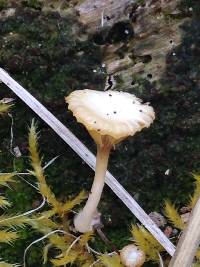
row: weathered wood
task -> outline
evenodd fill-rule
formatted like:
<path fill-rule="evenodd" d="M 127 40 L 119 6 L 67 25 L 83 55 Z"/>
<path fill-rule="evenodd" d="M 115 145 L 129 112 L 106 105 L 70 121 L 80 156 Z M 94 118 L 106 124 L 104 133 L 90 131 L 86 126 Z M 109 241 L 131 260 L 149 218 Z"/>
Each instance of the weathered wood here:
<path fill-rule="evenodd" d="M 26 90 L 19 84 L 4 70 L 0 67 L 0 79 L 4 83 L 23 101 L 43 120 L 80 156 L 94 171 L 96 161 L 95 157 L 83 144 L 79 139 L 75 137 L 73 133 L 65 126 L 51 113 L 37 100 Z M 107 170 L 106 177 L 106 182 L 107 184 L 129 209 L 135 216 L 152 234 L 158 241 L 166 250 L 170 255 L 173 255 L 175 251 L 175 247 L 170 241 L 151 219 L 140 206 L 131 196 L 111 174 Z"/>
<path fill-rule="evenodd" d="M 78 13 L 79 17 L 79 21 L 85 25 L 87 25 L 87 30 L 90 32 L 95 32 L 104 26 L 111 26 L 115 24 L 116 22 L 129 19 L 129 12 L 136 1 L 135 0 L 129 1 L 131 0 L 120 0 L 116 1 L 112 0 L 86 0 L 76 6 L 75 5 L 75 9 Z"/>
<path fill-rule="evenodd" d="M 154 19 L 154 15 L 156 15 L 156 19 L 162 11 L 169 14 L 178 13 L 177 4 L 180 3 L 180 0 L 147 0 L 140 6 L 139 1 L 135 0 L 86 0 L 78 1 L 78 4 L 74 8 L 78 13 L 79 17 L 79 21 L 88 26 L 88 32 L 95 32 L 104 26 L 109 27 L 113 26 L 116 22 L 125 21 L 129 21 L 133 17 L 137 16 L 137 21 L 133 23 L 137 33 L 147 33 L 151 32 L 156 28 L 162 27 L 159 20 L 158 21 Z"/>
<path fill-rule="evenodd" d="M 168 1 L 150 0 L 145 1 L 142 5 L 135 1 L 124 1 L 86 0 L 74 7 L 79 13 L 78 20 L 87 26 L 88 33 L 99 33 L 105 41 L 101 45 L 103 57 L 102 61 L 105 64 L 107 73 L 113 76 L 115 82 L 112 89 L 128 90 L 126 88 L 132 88 L 137 90 L 138 85 L 136 81 L 135 85 L 131 82 L 137 77 L 146 79 L 152 83 L 155 82 L 154 87 L 159 91 L 162 85 L 161 78 L 165 74 L 167 62 L 165 57 L 170 54 L 176 56 L 176 53 L 173 53 L 173 49 L 180 45 L 182 37 L 182 31 L 180 26 L 188 19 L 174 20 L 169 17 L 180 13 L 178 6 L 181 0 L 166 0 Z M 106 41 L 109 36 L 109 30 L 118 22 L 123 23 L 127 23 L 134 33 L 130 39 L 118 41 L 119 42 Z"/>
<path fill-rule="evenodd" d="M 157 89 L 159 90 L 160 86 L 160 81 L 166 70 L 167 61 L 166 60 L 167 55 L 171 54 L 173 55 L 173 49 L 179 45 L 180 45 L 182 36 L 182 31 L 180 27 L 186 19 L 183 19 L 179 21 L 167 20 L 164 13 L 169 14 L 174 10 L 176 10 L 175 6 L 177 6 L 179 1 L 168 1 L 167 6 L 165 1 L 155 1 L 155 4 L 149 5 L 147 0 L 144 7 L 139 6 L 135 9 L 134 14 L 136 21 L 131 24 L 134 31 L 134 37 L 125 44 L 121 41 L 121 47 L 113 44 L 107 44 L 102 47 L 104 53 L 104 57 L 103 61 L 106 65 L 107 73 L 113 75 L 114 77 L 120 77 L 120 81 L 119 86 L 116 78 L 116 88 L 120 87 L 120 90 L 132 87 L 137 89 L 137 82 L 135 85 L 131 85 L 134 78 L 138 76 L 144 79 L 149 79 L 151 83 L 156 82 Z M 123 56 L 120 54 L 124 49 Z M 117 48 L 113 51 L 112 51 L 113 47 Z M 158 12 L 159 9 L 163 12 Z M 150 75 L 150 80 L 147 76 Z M 176 56 L 175 52 L 174 56 Z"/>
<path fill-rule="evenodd" d="M 128 79 L 130 87 L 132 75 L 140 75 L 140 77 L 146 78 L 147 74 L 151 73 L 152 77 L 151 81 L 158 81 L 163 74 L 166 68 L 166 55 L 172 51 L 174 47 L 179 45 L 181 41 L 181 37 L 180 22 L 173 24 L 172 22 L 170 26 L 165 25 L 162 20 L 158 18 L 158 24 L 162 24 L 162 28 L 158 29 L 158 33 L 146 32 L 146 36 L 142 36 L 142 33 L 138 33 L 133 40 L 134 41 L 129 41 L 128 48 L 124 58 L 120 60 L 116 52 L 112 54 L 109 50 L 109 46 L 105 46 L 104 58 L 104 62 L 107 67 L 107 72 L 110 74 L 121 75 L 125 81 L 125 85 L 127 86 L 127 80 L 124 76 L 125 74 L 130 77 Z M 149 61 L 145 63 L 145 58 L 149 57 Z"/>
<path fill-rule="evenodd" d="M 195 254 L 200 243 L 200 230 L 199 232 L 200 226 L 200 200 L 199 198 L 193 210 L 190 218 L 185 230 L 183 232 L 177 246 L 175 253 L 170 262 L 169 267 L 190 267 L 194 258 Z"/>

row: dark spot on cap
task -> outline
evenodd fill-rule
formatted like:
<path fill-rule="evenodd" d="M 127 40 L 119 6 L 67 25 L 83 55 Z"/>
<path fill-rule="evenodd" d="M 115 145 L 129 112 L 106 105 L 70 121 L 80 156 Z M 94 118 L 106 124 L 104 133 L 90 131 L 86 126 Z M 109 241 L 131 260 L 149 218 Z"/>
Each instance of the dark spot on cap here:
<path fill-rule="evenodd" d="M 112 94 L 109 94 L 110 97 L 112 97 Z"/>
<path fill-rule="evenodd" d="M 100 129 L 96 130 L 99 131 L 100 131 Z"/>
<path fill-rule="evenodd" d="M 142 112 L 144 111 L 140 110 L 138 111 Z"/>
<path fill-rule="evenodd" d="M 96 121 L 93 122 L 96 123 Z"/>
<path fill-rule="evenodd" d="M 106 115 L 108 116 L 110 114 L 107 113 Z"/>
<path fill-rule="evenodd" d="M 118 112 L 115 111 L 112 113 L 116 114 Z"/>

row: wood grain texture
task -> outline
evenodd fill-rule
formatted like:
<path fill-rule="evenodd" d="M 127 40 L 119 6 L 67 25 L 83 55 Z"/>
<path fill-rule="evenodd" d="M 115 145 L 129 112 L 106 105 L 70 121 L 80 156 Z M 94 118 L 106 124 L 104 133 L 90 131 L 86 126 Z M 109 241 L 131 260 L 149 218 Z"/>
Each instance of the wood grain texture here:
<path fill-rule="evenodd" d="M 78 12 L 79 18 L 78 16 L 79 21 L 85 25 L 87 25 L 87 31 L 91 32 L 95 32 L 102 28 L 103 26 L 105 27 L 109 27 L 113 26 L 116 22 L 128 19 L 128 16 L 130 11 L 135 3 L 135 0 L 129 1 L 131 0 L 120 0 L 116 1 L 110 0 L 86 0 L 77 4 L 74 9 Z"/>
<path fill-rule="evenodd" d="M 200 230 L 199 232 L 200 226 L 200 200 L 199 198 L 192 212 L 191 216 L 187 225 L 178 243 L 176 251 L 170 262 L 169 267 L 190 267 L 191 265 L 200 242 Z"/>

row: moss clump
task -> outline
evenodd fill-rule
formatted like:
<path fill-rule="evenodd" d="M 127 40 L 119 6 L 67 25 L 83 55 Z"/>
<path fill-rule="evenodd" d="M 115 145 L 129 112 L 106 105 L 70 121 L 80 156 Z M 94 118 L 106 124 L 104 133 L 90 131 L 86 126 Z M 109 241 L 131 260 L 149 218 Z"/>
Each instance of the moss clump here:
<path fill-rule="evenodd" d="M 0 0 L 0 10 L 4 9 L 7 5 L 8 3 L 8 1 L 6 0 Z"/>
<path fill-rule="evenodd" d="M 182 0 L 179 5 L 180 10 L 187 14 L 187 15 L 197 17 L 199 18 L 200 16 L 200 7 L 198 1 L 192 0 Z"/>
<path fill-rule="evenodd" d="M 36 9 L 41 9 L 42 5 L 42 1 L 36 0 L 26 0 L 24 1 L 21 2 L 26 6 L 29 7 Z"/>
<path fill-rule="evenodd" d="M 18 79 L 26 87 L 33 93 L 41 99 L 48 101 L 53 98 L 62 99 L 67 91 L 89 87 L 101 87 L 105 78 L 103 72 L 93 72 L 100 66 L 101 60 L 101 51 L 94 45 L 92 41 L 82 41 L 79 37 L 77 30 L 77 23 L 73 17 L 61 18 L 59 14 L 54 12 L 50 14 L 44 14 L 38 10 L 20 7 L 16 8 L 16 15 L 5 20 L 0 20 L 0 34 L 2 37 L 0 41 L 0 64 Z"/>

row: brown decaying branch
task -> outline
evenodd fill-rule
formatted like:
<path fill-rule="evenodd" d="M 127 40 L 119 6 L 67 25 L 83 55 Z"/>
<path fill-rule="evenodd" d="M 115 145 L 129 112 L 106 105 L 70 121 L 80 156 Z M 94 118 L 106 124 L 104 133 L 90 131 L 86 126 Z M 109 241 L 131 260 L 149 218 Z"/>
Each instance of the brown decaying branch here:
<path fill-rule="evenodd" d="M 200 242 L 200 198 L 199 198 L 193 210 L 188 223 L 182 234 L 180 239 L 178 243 L 176 251 L 170 262 L 169 267 L 190 267 L 191 265 Z"/>

